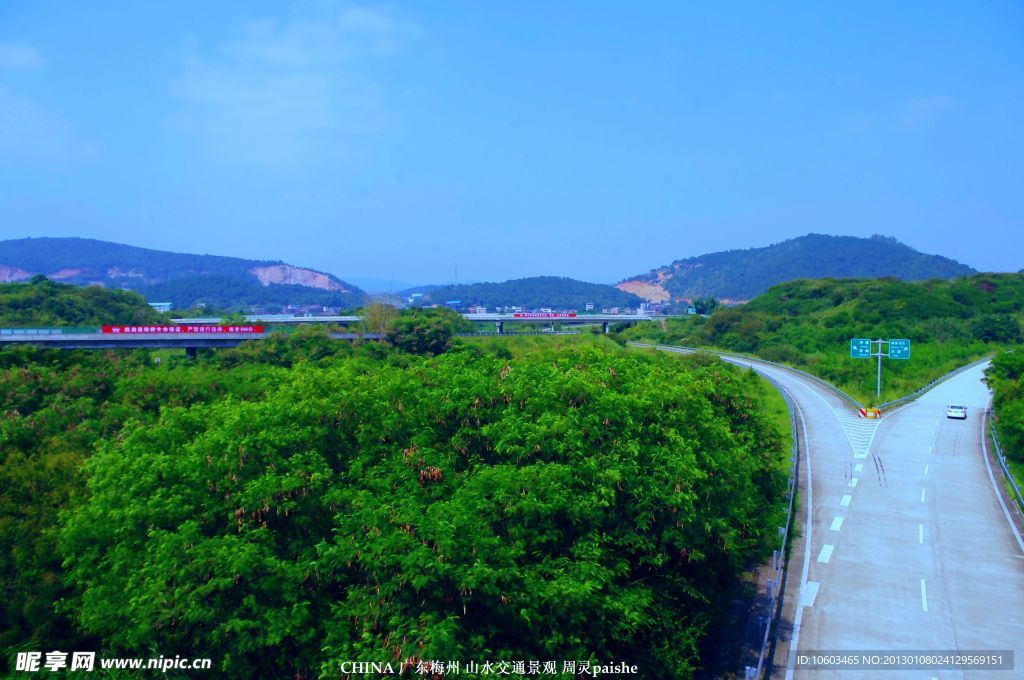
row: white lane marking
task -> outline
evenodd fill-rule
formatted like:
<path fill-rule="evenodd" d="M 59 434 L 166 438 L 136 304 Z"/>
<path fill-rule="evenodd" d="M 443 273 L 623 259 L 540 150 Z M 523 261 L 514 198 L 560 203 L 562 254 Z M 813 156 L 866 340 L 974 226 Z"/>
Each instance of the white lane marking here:
<path fill-rule="evenodd" d="M 927 596 L 925 580 L 924 578 L 920 579 L 921 599 L 922 609 L 924 612 L 928 612 Z"/>
<path fill-rule="evenodd" d="M 923 524 L 919 524 L 919 543 L 923 544 L 924 535 L 923 534 Z"/>
<path fill-rule="evenodd" d="M 808 581 L 806 590 L 801 604 L 805 607 L 813 607 L 821 583 L 817 582 Z"/>
<path fill-rule="evenodd" d="M 929 466 L 930 465 L 926 464 L 924 470 L 924 474 L 927 475 L 929 474 Z"/>
<path fill-rule="evenodd" d="M 863 470 L 863 464 L 856 464 L 854 468 L 855 473 L 856 472 L 862 472 Z"/>
<path fill-rule="evenodd" d="M 850 479 L 849 486 L 852 487 L 856 487 L 858 482 L 858 478 L 855 477 Z"/>
<path fill-rule="evenodd" d="M 843 507 L 848 507 L 852 499 L 852 495 L 843 495 L 839 504 Z"/>
<path fill-rule="evenodd" d="M 834 546 L 830 544 L 824 544 L 821 550 L 817 559 L 818 563 L 829 563 L 834 549 Z"/>
<path fill-rule="evenodd" d="M 921 494 L 920 501 L 923 503 L 925 501 L 926 495 L 926 490 L 924 489 L 921 490 Z"/>
<path fill-rule="evenodd" d="M 807 469 L 807 478 L 806 489 L 808 498 L 805 525 L 806 535 L 804 557 L 801 576 L 800 591 L 800 601 L 804 601 L 805 594 L 808 590 L 808 577 L 810 565 L 810 549 L 812 537 L 812 519 L 813 495 L 811 451 L 808 446 L 805 457 Z M 802 621 L 803 607 L 798 607 L 794 619 L 790 650 L 787 660 L 786 680 L 793 680 Z M 799 418 L 804 442 L 808 442 L 806 424 L 801 408 L 797 407 L 796 412 Z M 798 380 L 797 384 L 813 394 L 824 400 L 817 392 Z"/>
<path fill-rule="evenodd" d="M 844 520 L 844 518 L 840 516 L 836 516 L 833 521 L 830 528 L 833 531 L 840 531 Z"/>
<path fill-rule="evenodd" d="M 866 452 L 863 453 L 856 453 L 854 454 L 854 458 L 860 459 L 864 459 L 868 456 Z"/>
<path fill-rule="evenodd" d="M 1013 521 L 995 481 L 989 460 L 987 445 L 987 413 L 983 415 L 982 432 L 982 445 L 983 457 L 993 490 L 1013 533 L 1022 552 L 1024 552 L 1024 540 Z"/>
<path fill-rule="evenodd" d="M 928 451 L 929 454 L 932 454 L 933 452 L 933 446 L 930 445 Z"/>

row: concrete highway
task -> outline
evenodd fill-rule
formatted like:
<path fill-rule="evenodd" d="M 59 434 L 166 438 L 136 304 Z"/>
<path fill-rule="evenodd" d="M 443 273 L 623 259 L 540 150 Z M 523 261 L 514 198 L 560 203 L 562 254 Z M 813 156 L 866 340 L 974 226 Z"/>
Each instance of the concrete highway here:
<path fill-rule="evenodd" d="M 794 538 L 772 671 L 773 677 L 800 678 L 1024 678 L 1024 541 L 1021 537 L 1022 518 L 1012 502 L 1004 499 L 1001 470 L 987 459 L 982 426 L 991 395 L 982 380 L 984 366 L 975 367 L 945 381 L 915 401 L 883 416 L 881 421 L 860 419 L 851 405 L 826 388 L 795 373 L 770 365 L 729 358 L 734 364 L 749 365 L 779 383 L 797 406 L 797 424 L 802 441 L 799 506 L 795 520 L 803 533 Z M 1013 649 L 1015 670 L 834 670 L 803 668 L 796 662 L 813 651 L 831 653 L 992 652 Z M 947 404 L 968 405 L 967 421 L 946 419 Z"/>
<path fill-rule="evenodd" d="M 825 388 L 788 371 L 761 364 L 754 368 L 774 379 L 788 391 L 799 408 L 798 426 L 805 431 L 799 520 L 804 524 L 804 535 L 795 540 L 774 664 L 775 674 L 789 677 L 967 678 L 1024 677 L 1024 543 L 1014 522 L 1019 513 L 1000 496 L 1001 472 L 986 465 L 981 422 L 990 397 L 979 366 L 951 378 L 913 402 L 876 421 L 858 419 L 851 406 Z M 830 652 L 1016 651 L 1016 671 L 975 670 L 810 670 L 797 667 L 798 656 L 816 650 Z M 968 420 L 946 420 L 945 406 L 951 403 L 968 405 Z"/>

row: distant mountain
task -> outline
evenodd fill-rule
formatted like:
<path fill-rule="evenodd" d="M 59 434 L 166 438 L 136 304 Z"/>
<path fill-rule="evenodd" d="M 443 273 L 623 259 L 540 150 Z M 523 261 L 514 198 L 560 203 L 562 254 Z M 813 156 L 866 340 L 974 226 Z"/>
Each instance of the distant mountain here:
<path fill-rule="evenodd" d="M 904 280 L 949 279 L 976 273 L 973 268 L 944 257 L 921 253 L 893 238 L 876 235 L 869 238 L 810 234 L 766 247 L 718 252 L 681 260 L 620 282 L 616 288 L 639 295 L 651 301 L 662 301 L 712 297 L 729 301 L 745 301 L 763 293 L 776 284 L 800 278 L 869 278 L 892 277 Z"/>
<path fill-rule="evenodd" d="M 644 302 L 642 298 L 609 285 L 589 283 L 567 278 L 546 276 L 512 280 L 500 283 L 481 283 L 460 285 L 424 286 L 402 291 L 406 297 L 414 293 L 423 293 L 421 304 L 444 304 L 450 301 L 460 301 L 460 309 L 475 305 L 484 305 L 490 308 L 501 306 L 518 306 L 528 309 L 552 308 L 562 310 L 568 309 L 585 310 L 587 303 L 593 303 L 597 310 L 613 307 L 635 307 Z"/>
<path fill-rule="evenodd" d="M 29 238 L 0 241 L 0 282 L 25 281 L 40 273 L 50 279 L 78 285 L 93 285 L 137 291 L 152 302 L 172 302 L 175 309 L 188 309 L 200 305 L 220 309 L 243 309 L 253 305 L 278 308 L 288 305 L 316 305 L 351 308 L 362 305 L 366 297 L 362 290 L 329 274 L 276 261 L 259 261 L 228 257 L 172 253 L 89 239 L 75 238 Z"/>

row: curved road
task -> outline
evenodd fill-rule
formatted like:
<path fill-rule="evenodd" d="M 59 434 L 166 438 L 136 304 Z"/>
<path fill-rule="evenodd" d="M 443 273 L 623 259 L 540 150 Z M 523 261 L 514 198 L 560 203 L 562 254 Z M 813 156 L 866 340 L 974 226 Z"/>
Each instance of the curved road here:
<path fill-rule="evenodd" d="M 803 445 L 800 472 L 801 494 L 797 520 L 804 532 L 794 540 L 773 667 L 779 676 L 824 678 L 1024 678 L 1024 542 L 1016 525 L 1020 513 L 995 488 L 1003 483 L 999 467 L 991 469 L 983 449 L 982 420 L 991 396 L 981 379 L 984 366 L 975 367 L 949 379 L 910 404 L 888 414 L 880 421 L 860 420 L 850 406 L 829 390 L 799 375 L 774 366 L 726 357 L 731 362 L 750 366 L 779 383 L 796 404 Z M 977 670 L 810 670 L 796 665 L 797 656 L 814 650 L 859 652 L 970 651 L 1015 650 L 1015 671 Z M 944 407 L 951 403 L 968 405 L 968 420 L 947 420 Z"/>

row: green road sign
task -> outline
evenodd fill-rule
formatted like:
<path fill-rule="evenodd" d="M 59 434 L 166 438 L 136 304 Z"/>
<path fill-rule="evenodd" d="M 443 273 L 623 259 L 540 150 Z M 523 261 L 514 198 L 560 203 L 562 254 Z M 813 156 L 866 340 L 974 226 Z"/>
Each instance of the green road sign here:
<path fill-rule="evenodd" d="M 853 358 L 870 358 L 871 354 L 871 340 L 866 338 L 856 338 L 850 340 L 850 356 Z"/>
<path fill-rule="evenodd" d="M 910 355 L 910 339 L 890 339 L 888 342 L 888 357 L 892 359 L 909 359 Z"/>

